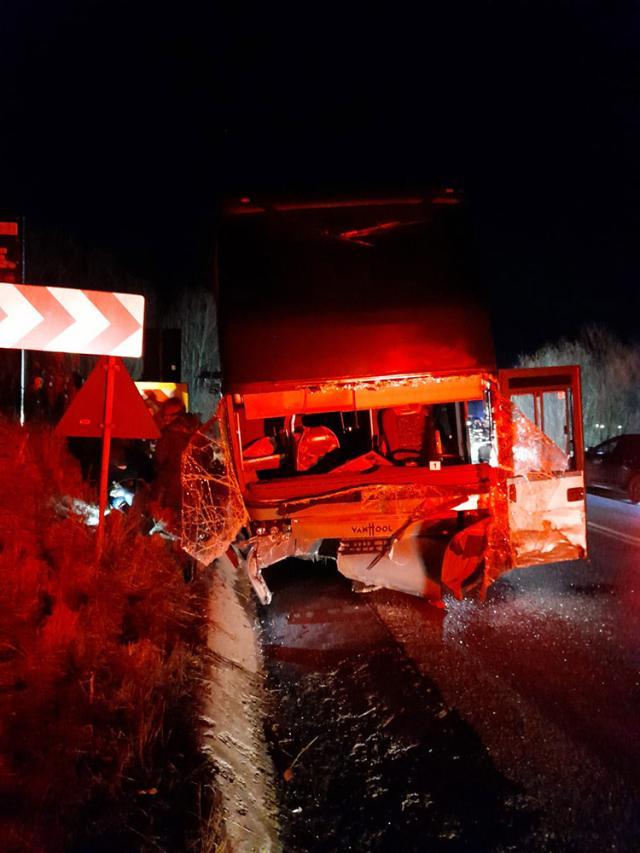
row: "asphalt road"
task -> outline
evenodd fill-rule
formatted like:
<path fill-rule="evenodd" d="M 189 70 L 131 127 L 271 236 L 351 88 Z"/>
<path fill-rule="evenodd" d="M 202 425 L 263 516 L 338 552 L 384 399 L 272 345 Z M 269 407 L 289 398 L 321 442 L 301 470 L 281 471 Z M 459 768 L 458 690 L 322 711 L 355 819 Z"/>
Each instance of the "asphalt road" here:
<path fill-rule="evenodd" d="M 599 495 L 588 498 L 590 560 L 521 570 L 502 577 L 491 589 L 486 602 L 448 600 L 445 613 L 417 599 L 384 591 L 358 596 L 334 570 L 294 561 L 272 568 L 269 579 L 275 594 L 272 606 L 260 610 L 271 705 L 267 731 L 278 777 L 284 848 L 291 851 L 352 850 L 430 850 L 637 851 L 640 844 L 640 507 Z"/>

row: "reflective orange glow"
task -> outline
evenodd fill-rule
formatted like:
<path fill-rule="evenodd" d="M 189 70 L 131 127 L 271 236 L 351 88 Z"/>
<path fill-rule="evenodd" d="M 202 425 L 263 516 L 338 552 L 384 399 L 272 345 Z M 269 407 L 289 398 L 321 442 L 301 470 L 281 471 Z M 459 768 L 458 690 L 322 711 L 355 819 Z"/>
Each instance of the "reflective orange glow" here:
<path fill-rule="evenodd" d="M 342 384 L 328 383 L 318 386 L 279 391 L 266 391 L 262 393 L 249 393 L 242 396 L 246 418 L 253 419 L 336 410 L 365 410 L 371 408 L 385 408 L 405 404 L 429 404 L 482 399 L 487 378 L 482 374 L 472 374 L 465 376 L 437 377 L 409 377 L 393 380 L 380 378 Z"/>
<path fill-rule="evenodd" d="M 345 231 L 340 234 L 340 239 L 353 242 L 365 246 L 370 246 L 373 244 L 365 239 L 366 238 L 381 233 L 387 232 L 397 228 L 411 226 L 409 225 L 417 224 L 418 220 L 414 221 L 396 221 L 382 223 L 366 228 Z"/>
<path fill-rule="evenodd" d="M 188 387 L 186 383 L 180 383 L 157 381 L 135 381 L 136 387 L 143 397 L 151 407 L 153 409 L 158 407 L 168 399 L 177 398 L 181 400 L 184 405 L 186 411 L 189 411 L 189 400 Z"/>
<path fill-rule="evenodd" d="M 263 213 L 269 210 L 281 212 L 289 212 L 311 210 L 327 210 L 345 208 L 377 207 L 386 206 L 416 206 L 424 203 L 425 199 L 421 197 L 405 197 L 364 199 L 341 199 L 317 201 L 295 202 L 279 202 L 250 205 L 252 200 L 248 197 L 239 198 L 239 204 L 229 203 L 226 212 L 231 215 L 251 213 Z"/>

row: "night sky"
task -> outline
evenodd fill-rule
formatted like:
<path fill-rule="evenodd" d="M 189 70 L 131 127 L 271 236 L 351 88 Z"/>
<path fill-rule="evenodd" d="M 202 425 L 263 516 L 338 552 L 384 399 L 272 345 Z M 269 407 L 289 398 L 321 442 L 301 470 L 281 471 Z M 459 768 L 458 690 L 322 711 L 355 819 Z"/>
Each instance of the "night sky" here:
<path fill-rule="evenodd" d="M 479 242 L 482 275 L 492 294 L 499 355 L 502 361 L 597 319 L 627 338 L 638 332 L 640 124 L 639 4 L 612 2 L 508 2 L 440 3 L 438 13 L 399 4 L 314 4 L 176 3 L 24 0 L 1 6 L 0 211 L 25 215 L 36 226 L 62 227 L 93 245 L 113 251 L 134 274 L 153 280 L 167 292 L 210 277 L 215 211 L 226 195 L 311 194 L 413 191 L 444 182 L 462 188 L 471 201 Z"/>

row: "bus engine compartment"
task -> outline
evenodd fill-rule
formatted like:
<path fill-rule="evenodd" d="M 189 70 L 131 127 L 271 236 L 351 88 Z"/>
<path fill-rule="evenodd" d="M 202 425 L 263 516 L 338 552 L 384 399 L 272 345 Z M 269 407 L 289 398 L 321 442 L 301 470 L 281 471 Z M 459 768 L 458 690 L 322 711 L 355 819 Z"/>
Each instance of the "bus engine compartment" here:
<path fill-rule="evenodd" d="M 498 378 L 491 374 L 381 378 L 226 395 L 215 420 L 201 433 L 200 451 L 204 440 L 218 442 L 215 458 L 228 474 L 224 493 L 237 495 L 228 505 L 242 508 L 235 520 L 219 511 L 214 531 L 197 525 L 198 482 L 192 477 L 186 487 L 185 539 L 195 557 L 205 562 L 229 549 L 238 565 L 243 564 L 261 601 L 267 603 L 271 596 L 261 570 L 288 557 L 330 558 L 359 591 L 383 586 L 439 602 L 445 589 L 459 597 L 478 589 L 482 593 L 502 572 L 517 566 L 579 558 L 586 550 L 581 438 L 575 419 L 579 404 L 579 378 L 576 368 L 551 368 L 530 377 L 520 370 Z"/>

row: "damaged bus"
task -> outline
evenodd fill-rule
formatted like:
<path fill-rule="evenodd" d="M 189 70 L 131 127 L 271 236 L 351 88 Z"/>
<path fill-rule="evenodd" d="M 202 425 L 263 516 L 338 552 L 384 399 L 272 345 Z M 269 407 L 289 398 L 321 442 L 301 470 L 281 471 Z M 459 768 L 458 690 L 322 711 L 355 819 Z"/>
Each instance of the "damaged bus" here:
<path fill-rule="evenodd" d="M 288 557 L 333 558 L 339 571 L 361 589 L 384 587 L 440 601 L 444 588 L 459 597 L 476 589 L 481 593 L 503 572 L 518 567 L 582 558 L 586 551 L 582 424 L 579 371 L 575 366 L 519 370 L 497 370 L 489 320 L 474 272 L 468 218 L 462 198 L 452 190 L 413 197 L 258 204 L 246 199 L 229 209 L 219 243 L 218 276 L 223 395 L 216 417 L 196 435 L 184 459 L 183 547 L 205 564 L 229 549 L 238 564 L 243 564 L 261 601 L 271 600 L 261 570 Z"/>

